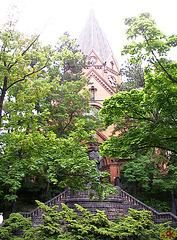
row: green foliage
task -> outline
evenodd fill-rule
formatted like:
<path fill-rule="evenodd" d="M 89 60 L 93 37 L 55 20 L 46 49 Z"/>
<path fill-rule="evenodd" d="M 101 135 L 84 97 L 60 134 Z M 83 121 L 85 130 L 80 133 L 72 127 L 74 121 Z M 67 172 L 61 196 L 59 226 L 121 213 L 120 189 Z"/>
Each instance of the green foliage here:
<path fill-rule="evenodd" d="M 154 197 L 154 194 L 151 194 L 151 198 L 148 194 L 148 196 L 144 194 L 143 196 L 141 193 L 141 197 L 138 193 L 139 199 L 140 200 L 147 205 L 151 207 L 159 212 L 169 212 L 171 211 L 171 207 L 167 202 L 167 196 L 164 200 L 164 198 L 162 198 L 163 193 L 161 192 L 161 198 L 160 200 Z M 159 190 L 157 194 L 159 194 L 160 193 Z"/>
<path fill-rule="evenodd" d="M 177 183 L 176 179 L 177 171 L 177 167 L 176 154 L 171 154 L 170 156 L 169 154 L 168 162 L 166 166 L 165 173 L 166 174 L 163 174 L 159 175 L 157 179 L 155 177 L 154 182 L 154 183 L 158 185 L 161 190 L 165 191 L 169 191 L 176 190 Z"/>
<path fill-rule="evenodd" d="M 59 40 L 55 46 L 55 48 L 56 54 L 53 62 L 49 69 L 49 74 L 51 82 L 52 81 L 57 77 L 59 77 L 60 81 L 60 85 L 63 85 L 66 80 L 69 82 L 70 81 L 77 81 L 81 80 L 83 75 L 84 75 L 82 70 L 85 66 L 85 62 L 86 56 L 83 56 L 83 55 L 79 49 L 76 40 L 72 39 L 70 39 L 68 32 L 64 33 L 62 37 L 59 38 Z"/>
<path fill-rule="evenodd" d="M 174 178 L 172 181 L 171 176 L 168 169 L 167 161 L 168 161 L 167 157 L 159 153 L 160 154 L 147 153 L 149 154 L 145 156 L 139 155 L 133 159 L 123 163 L 121 166 L 121 180 L 123 189 L 124 189 L 147 205 L 150 206 L 160 212 L 166 212 L 170 211 L 170 207 L 168 205 L 171 199 L 171 195 L 170 188 L 175 190 Z M 172 164 L 170 161 L 170 165 Z"/>
<path fill-rule="evenodd" d="M 53 60 L 47 68 L 39 76 L 43 79 L 47 77 L 50 87 L 50 91 L 42 98 L 38 97 L 37 102 L 35 108 L 38 112 L 38 113 L 42 113 L 45 109 L 49 110 L 50 114 L 46 120 L 46 124 L 50 130 L 54 131 L 58 135 L 56 136 L 64 137 L 68 136 L 70 132 L 75 130 L 75 123 L 81 119 L 85 119 L 85 129 L 92 130 L 98 128 L 101 123 L 101 120 L 98 116 L 94 117 L 89 114 L 91 107 L 89 103 L 91 98 L 91 95 L 89 91 L 85 86 L 88 84 L 88 80 L 83 75 L 83 71 L 82 71 L 85 66 L 85 56 L 81 54 L 80 50 L 78 48 L 76 41 L 69 38 L 69 34 L 65 33 L 59 40 L 56 45 L 54 53 Z"/>
<path fill-rule="evenodd" d="M 125 216 L 125 218 L 121 220 L 117 223 L 109 221 L 106 216 L 104 212 L 97 210 L 97 214 L 92 214 L 78 204 L 75 204 L 76 208 L 82 215 L 82 217 L 78 217 L 78 216 L 73 210 L 69 208 L 64 204 L 62 204 L 62 212 L 57 212 L 58 205 L 51 208 L 38 201 L 39 208 L 45 213 L 42 216 L 42 223 L 39 227 L 35 228 L 30 228 L 30 224 L 25 223 L 30 220 L 21 217 L 21 224 L 17 223 L 19 215 L 17 219 L 17 214 L 14 214 L 15 217 L 13 221 L 9 222 L 9 226 L 5 221 L 5 224 L 0 230 L 4 235 L 2 236 L 7 239 L 15 239 L 15 233 L 10 235 L 11 238 L 9 236 L 8 229 L 13 229 L 14 224 L 16 230 L 20 226 L 24 233 L 23 237 L 18 237 L 18 239 L 32 239 L 36 240 L 43 239 L 49 239 L 76 240 L 80 239 L 87 240 L 109 240 L 113 239 L 122 240 L 139 240 L 150 239 L 148 240 L 156 239 L 160 239 L 160 233 L 165 229 L 173 229 L 168 227 L 168 223 L 164 224 L 155 224 L 152 220 L 151 213 L 145 210 L 141 211 L 137 211 L 132 209 L 129 210 L 129 216 Z"/>
<path fill-rule="evenodd" d="M 124 66 L 123 64 L 120 71 L 122 76 L 123 76 L 123 80 L 121 84 L 117 86 L 117 91 L 129 91 L 133 89 L 135 89 L 144 88 L 145 84 L 144 74 L 144 70 L 141 65 L 140 63 L 125 62 Z"/>
<path fill-rule="evenodd" d="M 137 185 L 138 189 L 136 189 L 136 191 L 142 189 L 149 191 L 151 190 L 151 186 L 154 178 L 158 172 L 158 168 L 152 160 L 147 156 L 142 156 L 140 155 L 132 160 L 125 162 L 121 167 L 121 172 L 123 176 L 122 176 L 125 181 L 127 184 L 134 183 Z"/>
<path fill-rule="evenodd" d="M 4 144 L 5 142 L 4 152 L 1 156 L 2 160 L 0 166 L 1 172 L 0 176 L 1 188 L 4 192 L 4 198 L 9 200 L 15 200 L 17 197 L 17 192 L 21 187 L 22 183 L 26 176 L 31 176 L 31 181 L 34 182 L 39 175 L 43 176 L 45 180 L 59 187 L 69 186 L 73 189 L 77 189 L 79 190 L 86 189 L 86 185 L 90 182 L 93 189 L 97 191 L 99 196 L 101 197 L 103 192 L 106 187 L 105 183 L 99 185 L 99 178 L 107 176 L 109 174 L 102 172 L 98 172 L 96 169 L 96 164 L 94 160 L 89 160 L 88 151 L 87 141 L 91 141 L 93 139 L 93 135 L 84 131 L 80 123 L 76 131 L 69 137 L 65 139 L 63 138 L 57 138 L 55 134 L 51 132 L 49 132 L 45 135 L 39 131 L 30 132 L 29 134 L 22 132 L 18 133 L 14 132 L 5 136 L 4 139 Z"/>
<path fill-rule="evenodd" d="M 125 24 L 127 27 L 126 34 L 128 40 L 131 40 L 131 43 L 124 46 L 122 53 L 123 55 L 128 54 L 131 56 L 130 62 L 139 62 L 141 63 L 145 61 L 146 65 L 145 72 L 154 73 L 154 71 L 162 72 L 164 76 L 163 77 L 168 79 L 175 84 L 177 83 L 176 74 L 176 69 L 175 67 L 176 63 L 170 62 L 165 59 L 172 48 L 177 46 L 177 35 L 166 36 L 162 31 L 160 31 L 157 27 L 155 22 L 150 14 L 146 12 L 140 14 L 136 17 L 128 18 L 125 19 Z"/>
<path fill-rule="evenodd" d="M 1 210 L 3 211 L 4 203 L 16 201 L 21 190 L 25 188 L 35 190 L 36 195 L 41 192 L 47 196 L 52 187 L 59 191 L 66 185 L 72 188 L 85 189 L 87 184 L 91 181 L 93 189 L 98 190 L 98 194 L 101 198 L 107 184 L 99 184 L 99 178 L 109 175 L 106 173 L 98 173 L 96 170 L 96 162 L 89 160 L 87 141 L 95 141 L 92 130 L 97 127 L 97 118 L 83 113 L 89 113 L 91 108 L 89 104 L 90 94 L 84 87 L 88 81 L 83 76 L 82 70 L 85 63 L 84 57 L 78 49 L 75 41 L 70 39 L 66 33 L 55 46 L 42 46 L 38 40 L 39 36 L 35 36 L 27 37 L 16 31 L 14 26 L 6 25 L 0 32 L 1 47 L 0 52 L 0 123 L 2 122 L 3 130 L 0 138 L 1 142 L 0 181 Z M 39 196 L 40 199 L 44 197 Z"/>
<path fill-rule="evenodd" d="M 145 12 L 140 14 L 136 17 L 128 18 L 125 19 L 125 24 L 127 27 L 126 33 L 128 41 L 129 40 L 131 40 L 131 43 L 124 46 L 122 53 L 123 54 L 130 54 L 132 58 L 133 61 L 137 62 L 141 62 L 144 60 L 148 60 L 149 64 L 154 64 L 157 60 L 158 56 L 160 58 L 167 55 L 171 48 L 177 46 L 177 39 L 176 35 L 166 36 L 163 32 L 158 29 L 155 22 L 150 14 L 150 13 Z"/>
<path fill-rule="evenodd" d="M 38 226 L 35 230 L 35 234 L 33 236 L 37 235 L 37 238 L 34 239 L 57 239 L 57 237 L 61 232 L 60 228 L 59 227 L 60 225 L 58 221 L 60 218 L 60 213 L 59 213 L 55 210 L 59 207 L 57 206 L 55 206 L 51 208 L 38 201 L 36 201 L 38 204 L 41 210 L 42 210 L 46 213 L 42 215 L 42 223 L 39 228 Z"/>
<path fill-rule="evenodd" d="M 22 239 L 19 236 L 19 234 L 23 234 L 21 233 L 28 231 L 32 226 L 32 221 L 31 223 L 30 218 L 24 218 L 21 214 L 17 213 L 11 213 L 8 219 L 4 221 L 2 228 L 1 226 L 0 229 L 0 237 L 3 239 Z"/>
<path fill-rule="evenodd" d="M 51 58 L 50 54 L 51 48 L 48 46 L 44 47 L 43 48 L 38 40 L 39 36 L 35 36 L 27 37 L 21 33 L 14 30 L 15 29 L 14 24 L 10 23 L 0 30 L 0 36 L 1 45 L 0 52 L 0 71 L 1 69 L 0 78 L 0 88 L 1 86 L 0 95 L 0 123 L 1 125 L 3 114 L 3 109 L 4 103 L 7 98 L 14 98 L 14 90 L 19 83 L 26 82 L 27 80 L 32 81 L 37 78 L 42 69 L 43 69 L 47 66 L 49 61 Z"/>
<path fill-rule="evenodd" d="M 150 151 L 155 147 L 160 149 L 177 153 L 176 142 L 177 138 L 176 131 L 177 106 L 176 63 L 164 59 L 171 47 L 175 47 L 177 43 L 175 36 L 165 36 L 156 26 L 149 13 L 144 13 L 136 17 L 130 18 L 125 20 L 125 24 L 128 26 L 127 33 L 127 38 L 137 40 L 125 46 L 123 52 L 125 54 L 130 54 L 130 62 L 140 62 L 145 59 L 145 88 L 142 90 L 132 90 L 129 92 L 121 92 L 104 101 L 102 110 L 101 111 L 104 117 L 106 126 L 113 124 L 117 126 L 115 131 L 119 130 L 118 137 L 114 136 L 102 144 L 102 154 L 120 158 L 134 157 L 139 151 L 144 154 L 145 152 Z M 169 43 L 170 39 L 174 39 L 174 44 Z"/>
<path fill-rule="evenodd" d="M 121 54 L 128 55 L 130 66 L 143 64 L 144 68 L 145 87 L 141 90 L 132 90 L 128 92 L 121 92 L 104 101 L 101 111 L 103 115 L 106 126 L 114 125 L 115 129 L 111 138 L 103 143 L 100 149 L 103 156 L 115 157 L 118 159 L 125 159 L 129 161 L 122 166 L 124 181 L 128 187 L 133 189 L 134 194 L 140 193 L 147 197 L 147 204 L 149 199 L 148 191 L 150 191 L 157 203 L 156 197 L 158 192 L 169 194 L 171 190 L 176 188 L 176 165 L 174 160 L 170 156 L 176 160 L 177 148 L 177 133 L 176 129 L 177 109 L 177 79 L 176 62 L 168 61 L 168 53 L 172 48 L 177 46 L 177 40 L 176 36 L 167 36 L 159 30 L 149 13 L 143 13 L 135 17 L 125 19 L 127 39 L 130 40 L 129 44 L 125 45 Z M 164 163 L 168 163 L 165 170 L 163 166 Z M 130 68 L 130 75 L 132 75 L 132 69 Z M 140 78 L 136 77 L 137 81 Z"/>
<path fill-rule="evenodd" d="M 55 132 L 58 136 L 63 136 L 67 135 L 72 131 L 75 129 L 75 124 L 78 120 L 86 118 L 84 116 L 84 112 L 89 112 L 90 108 L 89 101 L 90 103 L 90 94 L 88 90 L 84 89 L 85 86 L 87 82 L 87 81 L 83 79 L 82 80 L 67 82 L 66 80 L 62 86 L 58 81 L 52 81 L 51 86 L 51 92 L 47 99 L 48 103 L 47 106 L 50 112 L 50 115 L 48 120 L 49 128 Z"/>
<path fill-rule="evenodd" d="M 176 109 L 177 99 L 175 93 L 176 86 L 170 86 L 170 84 L 162 82 L 157 87 L 157 82 L 151 80 L 151 88 L 139 91 L 137 90 L 132 90 L 129 92 L 121 92 L 104 101 L 104 106 L 100 112 L 104 115 L 106 126 L 116 123 L 117 127 L 116 130 L 119 130 L 119 139 L 115 136 L 111 137 L 108 141 L 104 142 L 101 148 L 103 155 L 108 155 L 112 157 L 125 158 L 134 157 L 134 154 L 140 151 L 142 152 L 151 151 L 153 147 L 171 151 L 175 153 L 177 152 L 176 145 L 176 128 L 175 117 L 177 113 Z"/>

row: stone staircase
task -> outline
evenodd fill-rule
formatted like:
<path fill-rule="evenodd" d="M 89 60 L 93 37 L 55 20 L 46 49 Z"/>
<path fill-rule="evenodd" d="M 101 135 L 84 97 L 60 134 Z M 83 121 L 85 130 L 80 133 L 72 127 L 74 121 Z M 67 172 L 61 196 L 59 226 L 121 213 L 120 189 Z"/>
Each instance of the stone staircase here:
<path fill-rule="evenodd" d="M 145 209 L 146 210 L 151 211 L 152 218 L 154 222 L 158 224 L 159 223 L 164 223 L 170 221 L 171 221 L 171 223 L 170 225 L 175 228 L 177 228 L 177 216 L 173 214 L 170 212 L 164 212 L 160 213 L 145 204 L 132 196 L 126 192 L 124 190 L 120 189 L 120 197 L 123 198 L 125 207 L 124 208 L 124 215 L 127 215 L 129 207 L 130 208 L 137 210 L 141 210 Z"/>
<path fill-rule="evenodd" d="M 128 215 L 129 208 L 137 210 L 141 210 L 145 209 L 146 210 L 151 211 L 153 221 L 156 223 L 164 223 L 171 220 L 171 226 L 177 228 L 177 216 L 176 216 L 170 212 L 160 213 L 145 204 L 132 196 L 123 190 L 119 187 L 117 187 L 118 191 L 118 194 L 113 196 L 108 196 L 108 200 L 105 200 L 101 202 L 95 198 L 90 200 L 90 193 L 93 193 L 93 191 L 89 189 L 85 192 L 81 191 L 76 191 L 73 193 L 71 193 L 69 188 L 60 194 L 45 203 L 47 206 L 51 207 L 58 204 L 58 211 L 62 211 L 61 203 L 65 203 L 68 207 L 72 208 L 79 214 L 74 204 L 76 203 L 80 205 L 85 208 L 92 213 L 96 213 L 96 209 L 105 210 L 105 213 L 108 219 L 112 221 L 118 216 L 122 218 L 124 215 Z M 32 222 L 34 227 L 39 226 L 42 220 L 42 216 L 43 212 L 38 207 L 28 213 L 20 213 L 25 217 L 31 217 Z"/>

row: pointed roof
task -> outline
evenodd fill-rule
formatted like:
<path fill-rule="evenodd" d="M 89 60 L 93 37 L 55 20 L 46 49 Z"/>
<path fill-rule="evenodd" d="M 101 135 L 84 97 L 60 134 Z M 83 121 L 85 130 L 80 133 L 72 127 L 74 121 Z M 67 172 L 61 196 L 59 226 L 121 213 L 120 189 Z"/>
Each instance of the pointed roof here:
<path fill-rule="evenodd" d="M 101 58 L 104 63 L 112 52 L 112 51 L 104 33 L 100 27 L 98 22 L 94 14 L 94 12 L 95 11 L 91 10 L 89 17 L 86 23 L 84 28 L 81 33 L 79 38 L 78 39 L 78 43 L 80 47 L 80 48 L 85 55 L 88 55 L 89 51 L 93 48 L 98 54 Z"/>

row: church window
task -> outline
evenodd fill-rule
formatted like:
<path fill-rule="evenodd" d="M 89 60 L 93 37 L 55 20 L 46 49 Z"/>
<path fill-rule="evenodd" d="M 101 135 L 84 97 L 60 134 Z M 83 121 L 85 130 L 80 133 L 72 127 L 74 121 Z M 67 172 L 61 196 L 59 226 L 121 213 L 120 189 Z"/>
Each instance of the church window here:
<path fill-rule="evenodd" d="M 94 56 L 90 56 L 88 60 L 89 60 L 89 62 L 92 66 L 97 62 L 97 58 Z"/>
<path fill-rule="evenodd" d="M 93 85 L 90 90 L 92 95 L 91 100 L 95 100 L 95 95 L 96 87 L 95 89 Z"/>
<path fill-rule="evenodd" d="M 104 68 L 104 73 L 107 73 L 106 66 L 106 62 L 103 64 Z"/>
<path fill-rule="evenodd" d="M 113 61 L 110 62 L 111 64 L 113 70 L 114 64 L 114 62 Z"/>
<path fill-rule="evenodd" d="M 116 83 L 116 81 L 114 77 L 112 76 L 108 76 L 108 79 L 112 87 L 115 87 Z"/>

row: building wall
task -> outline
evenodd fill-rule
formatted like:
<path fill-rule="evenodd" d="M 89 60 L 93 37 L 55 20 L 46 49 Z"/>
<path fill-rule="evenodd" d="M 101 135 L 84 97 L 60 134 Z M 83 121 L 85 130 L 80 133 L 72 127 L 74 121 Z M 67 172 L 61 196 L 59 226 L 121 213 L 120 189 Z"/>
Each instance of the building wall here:
<path fill-rule="evenodd" d="M 94 50 L 91 50 L 90 53 L 87 58 L 88 64 L 90 60 L 91 61 L 92 61 L 88 67 L 84 69 L 85 76 L 89 79 L 89 83 L 87 87 L 92 94 L 92 99 L 90 103 L 92 106 L 98 109 L 101 109 L 103 105 L 103 101 L 111 96 L 116 93 L 116 89 L 115 88 L 116 84 L 120 84 L 121 82 L 121 78 L 119 74 L 119 69 L 116 61 L 115 60 L 113 55 L 110 55 L 106 64 L 100 60 L 99 56 L 98 56 Z M 115 181 L 120 178 L 120 166 L 123 162 L 118 162 L 114 159 L 111 159 L 107 157 L 106 156 L 103 160 L 102 166 L 101 170 L 110 172 L 110 177 L 109 182 L 114 185 L 119 181 Z M 114 129 L 114 126 L 109 126 L 106 130 L 101 132 L 97 132 L 96 137 L 98 139 L 98 143 L 101 144 L 107 139 L 111 136 Z"/>

